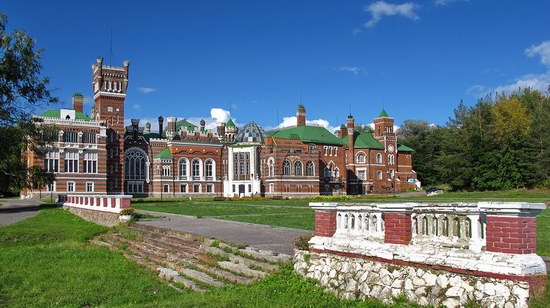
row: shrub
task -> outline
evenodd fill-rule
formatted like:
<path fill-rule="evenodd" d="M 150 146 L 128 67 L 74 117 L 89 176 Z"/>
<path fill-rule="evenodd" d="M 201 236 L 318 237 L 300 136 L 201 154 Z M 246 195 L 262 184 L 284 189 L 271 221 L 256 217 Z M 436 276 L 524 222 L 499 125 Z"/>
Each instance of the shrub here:
<path fill-rule="evenodd" d="M 294 244 L 296 247 L 297 248 L 301 250 L 308 250 L 309 248 L 309 240 L 313 237 L 310 235 L 305 235 L 299 237 L 294 240 Z"/>
<path fill-rule="evenodd" d="M 120 211 L 120 215 L 133 215 L 131 216 L 135 215 L 135 210 L 132 208 L 125 208 Z"/>

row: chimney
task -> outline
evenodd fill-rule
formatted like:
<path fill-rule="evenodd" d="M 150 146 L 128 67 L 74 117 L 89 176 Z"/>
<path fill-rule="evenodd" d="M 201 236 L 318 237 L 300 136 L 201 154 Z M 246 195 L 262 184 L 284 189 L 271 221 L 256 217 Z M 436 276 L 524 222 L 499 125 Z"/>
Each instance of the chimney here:
<path fill-rule="evenodd" d="M 73 96 L 73 109 L 77 112 L 83 112 L 83 102 L 84 98 L 82 94 L 80 93 L 75 93 Z"/>
<path fill-rule="evenodd" d="M 339 132 L 339 138 L 342 138 L 348 135 L 347 129 L 345 125 L 342 124 L 340 127 Z"/>
<path fill-rule="evenodd" d="M 350 114 L 347 119 L 347 133 L 349 137 L 348 138 L 348 146 L 350 150 L 352 155 L 354 155 L 353 149 L 354 145 L 354 119 L 352 115 Z"/>
<path fill-rule="evenodd" d="M 161 115 L 158 119 L 159 127 L 159 134 L 162 138 L 163 132 L 163 127 L 164 119 Z"/>
<path fill-rule="evenodd" d="M 174 117 L 169 117 L 165 120 L 167 120 L 167 126 L 166 135 L 168 139 L 172 139 L 175 136 L 176 132 L 176 118 Z"/>
<path fill-rule="evenodd" d="M 149 134 L 150 132 L 151 134 L 151 123 L 149 122 L 147 122 L 145 126 L 145 132 Z"/>
<path fill-rule="evenodd" d="M 297 120 L 297 126 L 305 126 L 306 124 L 306 110 L 304 106 L 305 105 L 298 105 L 296 114 Z"/>

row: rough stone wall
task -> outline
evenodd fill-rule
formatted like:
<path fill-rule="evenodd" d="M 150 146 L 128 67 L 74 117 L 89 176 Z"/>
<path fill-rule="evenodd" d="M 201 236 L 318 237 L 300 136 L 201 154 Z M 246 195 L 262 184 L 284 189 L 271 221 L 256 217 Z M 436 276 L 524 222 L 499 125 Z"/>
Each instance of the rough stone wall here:
<path fill-rule="evenodd" d="M 407 266 L 399 266 L 388 263 L 307 251 L 296 250 L 293 261 L 295 271 L 305 277 L 319 281 L 322 287 L 343 299 L 363 299 L 370 297 L 379 299 L 387 303 L 391 302 L 393 297 L 405 294 L 409 299 L 422 305 L 443 305 L 447 307 L 459 307 L 469 302 L 479 303 L 483 307 L 527 307 L 529 296 L 529 286 L 527 282 L 492 278 L 462 275 L 440 270 L 430 270 Z"/>
<path fill-rule="evenodd" d="M 101 225 L 109 227 L 115 226 L 121 222 L 119 219 L 119 214 L 115 213 L 104 212 L 85 209 L 78 208 L 67 206 L 63 206 L 63 208 L 80 217 L 88 221 Z"/>

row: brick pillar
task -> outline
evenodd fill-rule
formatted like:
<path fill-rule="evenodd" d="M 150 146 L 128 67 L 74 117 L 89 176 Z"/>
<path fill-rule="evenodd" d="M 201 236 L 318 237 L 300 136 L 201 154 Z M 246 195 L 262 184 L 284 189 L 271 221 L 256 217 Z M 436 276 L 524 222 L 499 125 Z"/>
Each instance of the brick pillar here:
<path fill-rule="evenodd" d="M 414 205 L 413 203 L 397 203 L 395 204 L 379 204 L 378 207 L 383 213 L 384 225 L 384 242 L 394 244 L 408 245 L 412 238 L 412 225 L 411 216 Z"/>
<path fill-rule="evenodd" d="M 486 250 L 492 252 L 515 254 L 529 254 L 536 253 L 536 217 L 546 206 L 543 204 L 512 202 L 500 203 L 502 202 L 479 202 L 479 207 L 482 212 L 486 213 Z"/>
<path fill-rule="evenodd" d="M 486 223 L 487 221 L 486 230 L 487 234 L 486 241 L 486 251 L 497 252 L 515 254 L 528 254 L 536 252 L 536 217 L 506 217 L 487 215 Z"/>
<path fill-rule="evenodd" d="M 317 202 L 310 203 L 310 207 L 315 210 L 315 226 L 314 235 L 317 236 L 328 237 L 332 237 L 336 231 L 337 226 L 336 221 L 336 211 L 337 203 Z"/>
<path fill-rule="evenodd" d="M 121 198 L 121 209 L 127 208 L 131 208 L 131 198 Z"/>
<path fill-rule="evenodd" d="M 315 230 L 314 234 L 317 236 L 332 237 L 336 231 L 336 212 L 329 212 L 315 211 Z"/>
<path fill-rule="evenodd" d="M 384 238 L 384 242 L 388 243 L 406 245 L 408 245 L 412 238 L 412 232 L 411 213 L 388 213 L 384 215 L 384 225 L 385 231 Z"/>

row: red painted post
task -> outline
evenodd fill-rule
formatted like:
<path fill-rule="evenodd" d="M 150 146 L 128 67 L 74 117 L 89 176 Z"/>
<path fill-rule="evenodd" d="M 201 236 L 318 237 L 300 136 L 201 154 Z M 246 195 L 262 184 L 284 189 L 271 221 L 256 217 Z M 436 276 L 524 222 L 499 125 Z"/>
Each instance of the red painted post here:
<path fill-rule="evenodd" d="M 412 210 L 414 205 L 410 203 L 401 203 L 397 204 L 379 204 L 378 206 L 381 210 L 383 214 L 384 224 L 384 243 L 407 245 L 410 244 L 412 237 L 412 222 L 411 218 Z"/>
<path fill-rule="evenodd" d="M 314 235 L 317 236 L 328 237 L 332 237 L 336 231 L 337 226 L 336 219 L 336 209 L 337 203 L 326 203 L 320 202 L 318 203 L 310 203 L 310 207 L 315 210 L 315 226 Z"/>

